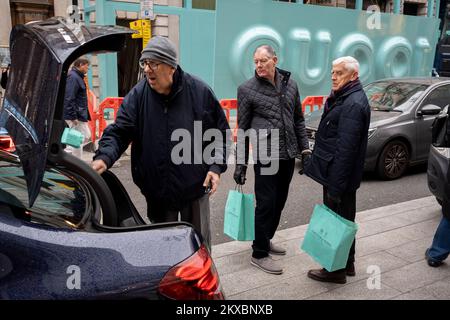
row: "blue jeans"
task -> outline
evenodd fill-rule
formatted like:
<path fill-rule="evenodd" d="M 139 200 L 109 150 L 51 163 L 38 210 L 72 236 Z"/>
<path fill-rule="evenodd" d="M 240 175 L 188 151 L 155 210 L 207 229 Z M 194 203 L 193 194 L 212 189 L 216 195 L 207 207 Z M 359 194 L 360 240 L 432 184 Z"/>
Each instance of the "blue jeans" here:
<path fill-rule="evenodd" d="M 450 252 L 450 221 L 447 217 L 443 217 L 435 233 L 432 245 L 427 251 L 427 257 L 432 260 L 436 261 L 441 262 L 447 258 Z"/>

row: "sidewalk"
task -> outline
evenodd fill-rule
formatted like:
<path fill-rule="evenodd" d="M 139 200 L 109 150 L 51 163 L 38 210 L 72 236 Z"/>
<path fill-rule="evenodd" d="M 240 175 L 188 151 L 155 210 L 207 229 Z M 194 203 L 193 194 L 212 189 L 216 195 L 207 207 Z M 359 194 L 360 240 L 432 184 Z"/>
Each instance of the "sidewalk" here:
<path fill-rule="evenodd" d="M 235 241 L 213 246 L 213 256 L 227 299 L 276 300 L 327 299 L 450 299 L 450 261 L 438 268 L 429 267 L 424 258 L 424 251 L 430 246 L 435 231 L 442 215 L 440 208 L 433 196 L 357 213 L 356 221 L 359 226 L 356 244 L 356 277 L 348 277 L 345 285 L 318 282 L 310 279 L 305 275 L 310 268 L 321 268 L 307 254 L 299 249 L 308 225 L 277 231 L 274 242 L 286 248 L 287 256 L 274 256 L 284 268 L 283 275 L 271 275 L 260 270 L 250 264 L 251 250 L 251 242 L 241 242 Z M 374 275 L 373 271 L 367 272 L 369 266 L 378 266 L 381 271 L 381 288 L 369 290 L 368 283 L 375 282 L 368 278 Z"/>

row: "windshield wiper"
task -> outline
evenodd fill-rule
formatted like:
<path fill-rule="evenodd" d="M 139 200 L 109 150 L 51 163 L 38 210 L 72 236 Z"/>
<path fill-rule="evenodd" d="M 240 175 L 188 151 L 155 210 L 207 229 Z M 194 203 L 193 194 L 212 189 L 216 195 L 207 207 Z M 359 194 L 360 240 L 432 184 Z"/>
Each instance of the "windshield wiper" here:
<path fill-rule="evenodd" d="M 394 109 L 380 108 L 372 108 L 372 111 L 390 112 L 392 111 L 393 112 L 398 112 L 403 113 L 401 112 L 403 111 Z"/>

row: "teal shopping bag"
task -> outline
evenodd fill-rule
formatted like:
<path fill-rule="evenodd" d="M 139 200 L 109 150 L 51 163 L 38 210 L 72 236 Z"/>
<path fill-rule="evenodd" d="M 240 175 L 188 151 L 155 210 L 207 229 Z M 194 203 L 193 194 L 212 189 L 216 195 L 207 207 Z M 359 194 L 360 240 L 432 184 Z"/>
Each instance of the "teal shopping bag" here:
<path fill-rule="evenodd" d="M 237 190 L 229 190 L 228 196 L 225 208 L 224 223 L 224 233 L 236 240 L 243 241 L 254 240 L 255 229 L 254 228 L 254 213 L 255 209 L 254 204 L 254 194 L 244 194 L 241 188 L 240 192 Z"/>
<path fill-rule="evenodd" d="M 301 248 L 304 251 L 329 272 L 345 268 L 351 246 L 357 231 L 357 224 L 341 217 L 326 206 L 322 205 L 315 205 L 313 213 L 307 230 Z"/>

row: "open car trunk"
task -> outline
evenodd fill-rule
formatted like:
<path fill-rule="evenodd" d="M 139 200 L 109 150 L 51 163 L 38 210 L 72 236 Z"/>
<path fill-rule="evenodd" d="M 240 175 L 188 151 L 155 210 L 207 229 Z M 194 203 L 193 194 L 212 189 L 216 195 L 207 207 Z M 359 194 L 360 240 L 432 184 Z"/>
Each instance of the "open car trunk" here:
<path fill-rule="evenodd" d="M 31 208 L 39 192 L 47 162 L 67 166 L 81 174 L 88 169 L 75 161 L 64 152 L 60 142 L 65 125 L 62 116 L 67 72 L 72 62 L 81 55 L 92 52 L 120 51 L 126 38 L 133 30 L 115 26 L 97 26 L 87 27 L 74 24 L 68 24 L 61 18 L 53 18 L 45 21 L 40 21 L 14 27 L 10 39 L 11 61 L 11 68 L 0 120 L 0 127 L 5 127 L 15 143 L 17 153 L 20 159 L 27 182 L 29 202 Z M 88 172 L 87 179 L 91 182 L 99 179 Z M 102 182 L 94 181 L 94 185 Z"/>

